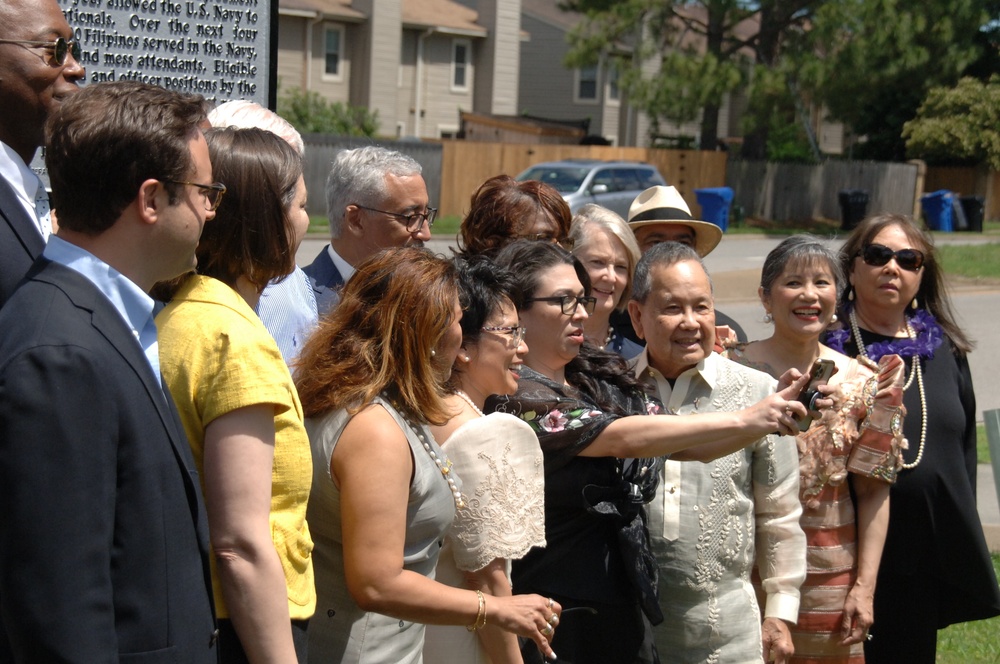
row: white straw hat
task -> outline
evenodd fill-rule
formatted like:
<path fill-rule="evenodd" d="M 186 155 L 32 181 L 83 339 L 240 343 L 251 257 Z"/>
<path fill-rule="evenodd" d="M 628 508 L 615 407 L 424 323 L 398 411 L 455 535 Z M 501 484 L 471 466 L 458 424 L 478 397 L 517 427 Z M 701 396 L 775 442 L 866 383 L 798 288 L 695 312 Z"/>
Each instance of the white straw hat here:
<path fill-rule="evenodd" d="M 724 235 L 721 228 L 714 224 L 692 218 L 689 207 L 675 187 L 671 186 L 654 186 L 644 191 L 637 196 L 630 207 L 628 215 L 628 223 L 633 232 L 638 228 L 650 225 L 661 225 L 684 226 L 691 228 L 695 235 L 695 251 L 703 257 L 710 253 L 719 243 Z"/>

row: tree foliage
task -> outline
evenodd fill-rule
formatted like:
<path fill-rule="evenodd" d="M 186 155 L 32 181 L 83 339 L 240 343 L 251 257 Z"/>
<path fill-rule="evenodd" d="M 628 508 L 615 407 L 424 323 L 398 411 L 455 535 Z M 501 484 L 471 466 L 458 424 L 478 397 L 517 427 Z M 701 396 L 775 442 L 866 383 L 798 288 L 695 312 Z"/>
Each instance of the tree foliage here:
<path fill-rule="evenodd" d="M 827 0 L 567 0 L 560 7 L 584 13 L 584 18 L 570 34 L 569 66 L 594 65 L 601 56 L 613 60 L 620 73 L 619 83 L 632 103 L 650 116 L 654 133 L 662 120 L 683 123 L 694 121 L 701 114 L 701 143 L 703 149 L 714 149 L 717 141 L 719 112 L 725 94 L 747 84 L 753 86 L 756 76 L 747 78 L 754 65 L 768 69 L 776 68 L 788 39 L 807 20 L 813 7 Z M 754 124 L 754 145 L 765 146 L 772 114 L 771 97 L 761 96 L 755 106 L 763 120 Z"/>
<path fill-rule="evenodd" d="M 834 119 L 844 122 L 854 134 L 866 138 L 854 155 L 889 160 L 905 158 L 905 143 L 901 133 L 904 123 L 913 118 L 931 87 L 954 84 L 964 69 L 978 58 L 977 34 L 987 17 L 984 0 L 838 0 L 823 4 L 816 15 L 813 27 L 809 33 L 813 46 L 805 52 L 799 68 L 801 79 L 826 105 Z"/>
<path fill-rule="evenodd" d="M 346 136 L 358 136 L 373 137 L 378 129 L 378 118 L 377 111 L 371 112 L 366 108 L 349 106 L 339 102 L 331 102 L 314 91 L 305 91 L 296 87 L 283 91 L 278 100 L 278 114 L 289 121 L 301 133 L 322 133 Z"/>
<path fill-rule="evenodd" d="M 905 123 L 903 131 L 908 156 L 939 164 L 969 163 L 974 164 L 988 164 L 993 170 L 1000 170 L 1000 76 L 994 75 L 987 83 L 968 77 L 961 79 L 954 88 L 940 87 L 932 88 L 920 108 L 915 119 Z"/>

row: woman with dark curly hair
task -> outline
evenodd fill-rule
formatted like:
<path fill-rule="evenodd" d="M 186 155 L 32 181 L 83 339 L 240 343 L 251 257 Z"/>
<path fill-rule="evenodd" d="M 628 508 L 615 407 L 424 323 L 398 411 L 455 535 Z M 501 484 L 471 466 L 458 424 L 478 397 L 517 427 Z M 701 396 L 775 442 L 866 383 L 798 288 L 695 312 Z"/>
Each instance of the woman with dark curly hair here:
<path fill-rule="evenodd" d="M 569 207 L 557 190 L 547 184 L 532 180 L 519 182 L 506 175 L 498 175 L 485 181 L 472 196 L 470 209 L 461 225 L 459 241 L 459 249 L 465 254 L 494 254 L 505 245 L 519 238 L 567 243 L 572 218 Z"/>
<path fill-rule="evenodd" d="M 850 285 L 841 298 L 839 316 L 844 327 L 827 335 L 827 345 L 848 355 L 877 361 L 885 354 L 898 354 L 907 366 L 903 403 L 907 411 L 903 432 L 909 443 L 897 481 L 890 491 L 891 506 L 886 541 L 874 596 L 874 623 L 865 646 L 866 661 L 872 664 L 903 662 L 918 664 L 935 662 L 937 630 L 954 623 L 987 618 L 1000 614 L 1000 594 L 976 507 L 976 407 L 968 356 L 973 346 L 955 320 L 931 237 L 904 215 L 884 214 L 864 220 L 852 233 L 840 250 L 840 261 Z"/>
<path fill-rule="evenodd" d="M 644 622 L 662 622 L 656 588 L 656 562 L 650 550 L 643 505 L 653 497 L 659 475 L 659 458 L 691 448 L 685 458 L 712 459 L 731 453 L 772 432 L 787 434 L 798 430 L 794 417 L 805 414 L 805 408 L 794 400 L 808 378 L 800 377 L 785 389 L 742 411 L 674 417 L 646 417 L 663 409 L 642 390 L 621 356 L 585 343 L 584 324 L 595 304 L 587 271 L 571 254 L 555 244 L 520 240 L 500 250 L 496 261 L 516 273 L 519 316 L 526 330 L 528 350 L 514 396 L 492 396 L 485 410 L 511 413 L 526 421 L 537 434 L 544 456 L 546 549 L 535 549 L 513 564 L 514 592 L 539 592 L 555 598 L 568 612 L 581 611 L 563 620 L 553 642 L 554 649 L 574 664 L 609 664 L 659 661 Z"/>

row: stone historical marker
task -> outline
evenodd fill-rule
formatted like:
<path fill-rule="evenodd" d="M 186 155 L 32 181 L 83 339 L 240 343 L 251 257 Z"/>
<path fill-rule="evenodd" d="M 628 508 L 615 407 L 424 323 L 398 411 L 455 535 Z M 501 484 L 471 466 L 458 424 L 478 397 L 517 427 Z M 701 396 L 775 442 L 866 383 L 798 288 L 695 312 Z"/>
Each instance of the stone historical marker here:
<path fill-rule="evenodd" d="M 276 103 L 277 29 L 277 0 L 58 0 L 82 50 L 81 64 L 86 67 L 86 85 L 101 81 L 138 80 L 180 91 L 198 93 L 215 102 L 237 99 L 251 100 L 273 109 Z M 40 150 L 32 166 L 48 184 Z"/>
<path fill-rule="evenodd" d="M 273 107 L 276 85 L 276 56 L 277 1 L 267 0 L 59 0 L 82 51 L 82 63 L 87 69 L 87 82 L 134 79 L 176 90 L 199 93 L 212 100 L 248 99 Z"/>

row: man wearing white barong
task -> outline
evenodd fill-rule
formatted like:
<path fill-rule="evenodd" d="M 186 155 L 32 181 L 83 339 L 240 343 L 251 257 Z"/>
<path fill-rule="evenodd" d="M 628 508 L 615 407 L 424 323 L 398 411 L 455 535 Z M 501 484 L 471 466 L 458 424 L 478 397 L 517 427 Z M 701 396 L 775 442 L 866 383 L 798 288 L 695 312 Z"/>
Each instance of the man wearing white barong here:
<path fill-rule="evenodd" d="M 793 438 L 768 435 L 743 450 L 709 463 L 667 461 L 655 498 L 648 506 L 650 536 L 659 567 L 660 603 L 666 618 L 654 631 L 661 662 L 737 664 L 787 660 L 793 649 L 787 624 L 797 621 L 799 588 L 805 577 L 805 537 L 798 523 L 800 514 L 797 449 Z M 647 343 L 645 351 L 633 361 L 636 374 L 661 399 L 668 413 L 680 415 L 701 412 L 740 410 L 774 392 L 776 382 L 768 375 L 731 362 L 714 352 L 715 336 L 714 304 L 710 279 L 698 255 L 689 247 L 676 243 L 662 243 L 645 254 L 637 267 L 629 310 L 636 331 Z M 755 563 L 759 566 L 764 624 L 751 578 Z"/>

